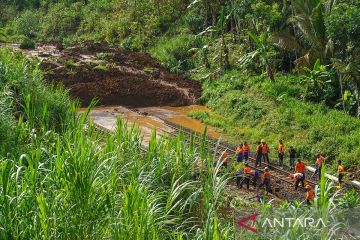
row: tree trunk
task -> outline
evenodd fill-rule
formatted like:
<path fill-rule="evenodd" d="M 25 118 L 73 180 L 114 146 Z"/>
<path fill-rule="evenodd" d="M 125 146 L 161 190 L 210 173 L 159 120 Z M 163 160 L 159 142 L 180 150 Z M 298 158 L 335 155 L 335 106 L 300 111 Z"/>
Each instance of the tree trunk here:
<path fill-rule="evenodd" d="M 266 64 L 266 71 L 268 75 L 269 79 L 270 77 L 271 82 L 275 82 L 275 79 L 274 74 L 272 68 L 270 64 Z"/>
<path fill-rule="evenodd" d="M 160 5 L 160 0 L 157 0 L 157 7 L 158 15 L 160 18 L 161 14 Z"/>
<path fill-rule="evenodd" d="M 346 108 L 344 99 L 343 84 L 342 78 L 342 74 L 337 71 L 338 76 L 339 80 L 340 88 L 342 103 L 342 105 L 344 113 L 346 113 Z"/>

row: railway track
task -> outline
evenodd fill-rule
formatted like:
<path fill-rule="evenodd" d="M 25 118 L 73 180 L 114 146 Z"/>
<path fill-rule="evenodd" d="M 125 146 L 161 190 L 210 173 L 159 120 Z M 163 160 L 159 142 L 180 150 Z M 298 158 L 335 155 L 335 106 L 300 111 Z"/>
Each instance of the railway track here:
<path fill-rule="evenodd" d="M 271 185 L 273 190 L 272 195 L 277 198 L 281 199 L 285 199 L 291 202 L 295 200 L 302 201 L 304 200 L 304 195 L 306 191 L 303 187 L 299 186 L 298 190 L 294 190 L 294 182 L 289 180 L 289 176 L 290 172 L 282 169 L 271 164 L 264 163 L 263 165 L 269 167 L 271 171 L 272 177 L 272 181 Z M 153 116 L 161 120 L 162 124 L 173 131 L 162 131 L 165 133 L 172 136 L 175 136 L 181 133 L 189 137 L 184 137 L 184 141 L 189 142 L 192 136 L 196 139 L 198 145 L 204 140 L 203 135 L 190 129 L 183 127 L 171 122 L 157 116 Z M 235 150 L 236 146 L 226 142 L 217 140 L 210 137 L 206 137 L 205 139 L 208 150 L 213 153 L 216 157 L 220 157 L 220 154 L 225 150 L 229 153 L 235 156 L 236 152 Z M 249 164 L 251 168 L 258 171 L 263 174 L 264 170 L 259 167 L 255 167 L 255 160 L 251 156 Z M 142 112 L 136 109 L 131 109 L 141 115 L 151 116 L 147 112 Z M 307 181 L 308 184 L 315 185 L 312 181 Z"/>
<path fill-rule="evenodd" d="M 165 119 L 154 116 L 146 112 L 142 112 L 136 109 L 130 109 L 135 112 L 141 115 L 150 116 L 160 120 L 159 122 L 161 122 L 167 130 L 162 129 L 159 131 L 170 136 L 176 136 L 183 133 L 185 142 L 189 143 L 191 138 L 195 140 L 195 145 L 199 146 L 205 142 L 206 147 L 210 152 L 214 154 L 215 159 L 219 158 L 222 152 L 226 150 L 231 157 L 232 155 L 234 160 L 236 153 L 236 146 L 227 142 L 216 139 L 209 137 L 204 138 L 202 134 L 176 124 Z M 290 170 L 281 168 L 273 164 L 263 163 L 262 164 L 264 168 L 266 166 L 270 168 L 272 177 L 271 185 L 273 192 L 273 196 L 281 199 L 285 199 L 291 202 L 295 200 L 303 201 L 304 199 L 305 189 L 300 186 L 296 191 L 294 188 L 294 182 L 289 179 Z M 255 167 L 255 160 L 253 156 L 248 159 L 250 159 L 249 164 L 251 168 L 260 172 L 260 173 L 264 173 L 264 169 L 259 167 Z M 307 184 L 314 186 L 317 184 L 310 179 L 306 179 Z M 139 146 L 142 151 L 147 151 L 146 146 Z M 104 131 L 111 132 L 111 131 L 105 128 L 99 127 L 99 129 Z M 235 186 L 234 181 L 228 183 L 233 187 Z M 311 174 L 308 170 L 306 176 L 308 176 Z"/>

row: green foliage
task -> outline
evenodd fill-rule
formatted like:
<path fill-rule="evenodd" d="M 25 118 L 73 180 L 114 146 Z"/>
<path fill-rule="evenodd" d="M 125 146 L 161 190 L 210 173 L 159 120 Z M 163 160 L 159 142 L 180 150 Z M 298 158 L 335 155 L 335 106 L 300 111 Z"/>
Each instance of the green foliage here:
<path fill-rule="evenodd" d="M 171 37 L 173 38 L 165 37 L 161 38 L 158 43 L 156 47 L 150 49 L 151 55 L 158 59 L 159 59 L 162 64 L 166 67 L 175 72 L 179 72 L 180 73 L 191 69 L 195 67 L 195 60 L 192 58 L 193 54 L 189 50 L 193 48 L 199 48 L 203 46 L 203 42 L 202 38 L 192 35 L 181 35 L 183 36 Z"/>
<path fill-rule="evenodd" d="M 23 35 L 29 38 L 33 39 L 37 37 L 38 36 L 41 29 L 41 13 L 37 11 L 29 10 L 27 10 L 23 12 L 14 20 L 13 25 L 13 27 L 18 35 Z"/>
<path fill-rule="evenodd" d="M 57 3 L 52 6 L 42 20 L 42 39 L 48 41 L 60 41 L 67 36 L 76 33 L 79 27 L 81 20 L 81 9 L 82 3 L 71 4 L 70 6 L 65 3 Z"/>
<path fill-rule="evenodd" d="M 222 202 L 223 190 L 229 178 L 228 174 L 220 174 L 220 165 L 213 171 L 213 160 L 205 147 L 198 149 L 194 147 L 194 142 L 186 145 L 183 134 L 177 137 L 157 140 L 155 131 L 149 145 L 149 151 L 144 152 L 140 148 L 142 138 L 138 127 L 128 127 L 119 119 L 114 134 L 100 133 L 88 119 L 88 114 L 93 105 L 79 116 L 75 105 L 63 89 L 45 87 L 38 69 L 28 63 L 21 54 L 14 54 L 6 49 L 0 51 L 0 142 L 0 175 L 1 239 L 63 239 L 67 238 L 94 239 L 106 238 L 113 239 L 158 239 L 174 239 L 179 236 L 194 239 L 223 239 L 234 233 L 234 226 L 220 223 L 218 212 Z M 194 173 L 201 174 L 201 181 L 191 180 Z M 199 161 L 200 169 L 193 161 Z"/>
<path fill-rule="evenodd" d="M 24 37 L 21 41 L 20 44 L 20 48 L 23 49 L 34 49 L 35 47 L 35 42 L 29 38 L 28 37 Z"/>
<path fill-rule="evenodd" d="M 328 105 L 335 105 L 330 101 L 333 101 L 334 96 L 336 96 L 334 82 L 332 79 L 331 73 L 327 70 L 326 66 L 321 64 L 318 58 L 312 69 L 305 67 L 306 73 L 299 78 L 304 87 L 303 90 L 303 97 L 304 99 L 316 102 L 324 102 Z"/>
<path fill-rule="evenodd" d="M 360 205 L 360 197 L 356 190 L 354 189 L 353 189 L 345 192 L 345 193 L 340 200 L 339 205 L 340 206 L 346 208 L 352 208 L 356 207 Z"/>

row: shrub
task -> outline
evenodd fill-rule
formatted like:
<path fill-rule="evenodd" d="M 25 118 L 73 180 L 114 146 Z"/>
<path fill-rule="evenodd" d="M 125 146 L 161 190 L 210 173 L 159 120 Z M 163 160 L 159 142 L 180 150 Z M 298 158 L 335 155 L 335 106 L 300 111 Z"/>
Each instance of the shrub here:
<path fill-rule="evenodd" d="M 23 49 L 34 49 L 35 47 L 35 42 L 32 40 L 26 37 L 25 37 L 21 40 L 20 44 L 20 48 Z"/>
<path fill-rule="evenodd" d="M 47 14 L 44 18 L 42 22 L 42 33 L 44 40 L 49 41 L 62 41 L 63 38 L 76 33 L 81 21 L 81 3 L 75 3 L 69 6 L 63 3 L 59 3 L 52 6 Z"/>
<path fill-rule="evenodd" d="M 166 67 L 175 72 L 181 73 L 187 70 L 194 68 L 195 64 L 194 65 L 194 60 L 192 57 L 192 53 L 188 50 L 195 48 L 199 48 L 203 46 L 203 42 L 202 38 L 197 36 L 191 35 L 181 35 L 183 36 L 178 36 L 170 38 L 166 37 L 161 38 L 156 46 L 150 49 L 150 53 L 162 63 Z"/>
<path fill-rule="evenodd" d="M 37 11 L 31 10 L 27 10 L 23 12 L 15 19 L 15 20 L 13 24 L 15 30 L 18 35 L 23 35 L 29 38 L 36 38 L 38 35 L 40 31 L 40 27 L 41 13 Z"/>

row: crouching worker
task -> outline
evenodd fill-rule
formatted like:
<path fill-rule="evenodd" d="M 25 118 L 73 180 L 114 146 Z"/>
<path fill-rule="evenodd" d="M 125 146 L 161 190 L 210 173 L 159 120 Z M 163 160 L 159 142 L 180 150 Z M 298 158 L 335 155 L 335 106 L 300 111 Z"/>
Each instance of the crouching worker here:
<path fill-rule="evenodd" d="M 266 190 L 267 192 L 271 192 L 270 187 L 270 172 L 268 166 L 267 168 L 266 166 L 265 171 L 263 175 L 263 181 L 259 186 L 259 188 L 262 188 L 265 184 Z"/>
<path fill-rule="evenodd" d="M 237 187 L 242 188 L 243 176 L 243 172 L 240 170 L 238 170 L 235 174 L 236 179 L 236 183 Z"/>
<path fill-rule="evenodd" d="M 250 185 L 251 169 L 252 168 L 250 168 L 248 163 L 246 163 L 245 166 L 243 173 L 244 178 L 243 181 L 245 181 L 245 182 L 247 186 L 247 190 L 249 190 L 250 186 Z"/>
<path fill-rule="evenodd" d="M 295 185 L 297 181 L 301 181 L 301 179 L 302 179 L 304 175 L 301 173 L 293 173 L 295 174 L 291 174 L 289 175 L 290 179 L 294 180 L 294 185 Z"/>
<path fill-rule="evenodd" d="M 312 189 L 311 185 L 307 184 L 305 188 L 306 188 L 307 192 L 306 193 L 306 201 L 309 206 L 313 201 L 315 197 L 315 192 L 313 188 Z"/>

